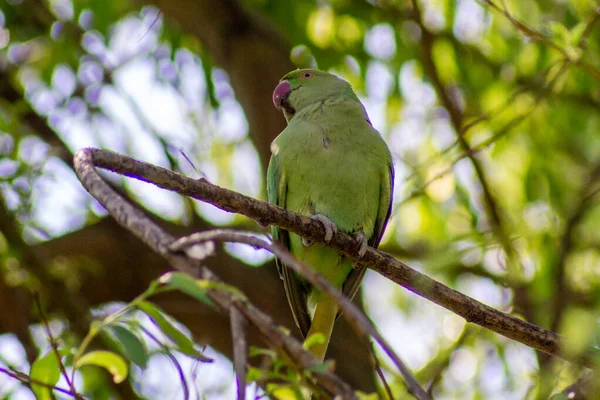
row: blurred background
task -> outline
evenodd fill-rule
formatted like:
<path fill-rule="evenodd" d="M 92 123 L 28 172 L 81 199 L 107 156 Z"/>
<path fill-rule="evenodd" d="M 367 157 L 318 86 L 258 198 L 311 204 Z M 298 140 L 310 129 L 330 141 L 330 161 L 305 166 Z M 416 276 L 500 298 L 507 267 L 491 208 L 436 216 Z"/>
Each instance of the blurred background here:
<path fill-rule="evenodd" d="M 49 348 L 31 292 L 38 291 L 54 334 L 65 349 L 79 344 L 93 317 L 105 315 L 137 296 L 170 267 L 127 232 L 123 231 L 80 185 L 72 169 L 72 153 L 87 145 L 109 149 L 262 199 L 270 143 L 286 124 L 272 104 L 271 94 L 281 76 L 298 66 L 318 66 L 350 81 L 394 155 L 396 172 L 393 214 L 381 248 L 424 273 L 487 304 L 568 336 L 574 354 L 597 342 L 600 281 L 600 210 L 597 206 L 600 187 L 600 28 L 594 0 L 418 0 L 316 0 L 283 1 L 271 0 L 0 0 L 0 367 L 28 373 L 32 361 Z M 358 301 L 424 386 L 438 399 L 545 399 L 577 380 L 584 368 L 548 356 L 476 326 L 369 271 Z M 216 361 L 205 364 L 156 344 L 143 330 L 133 331 L 148 351 L 147 366 L 132 365 L 130 379 L 117 386 L 103 370 L 90 368 L 77 372 L 76 387 L 89 398 L 183 399 L 186 383 L 193 399 L 234 399 L 235 387 L 228 317 L 182 295 L 169 294 L 153 298 Z M 266 232 L 253 221 L 112 173 L 103 175 L 167 229 L 177 235 L 218 226 Z M 213 271 L 297 334 L 271 255 L 242 246 L 226 246 L 208 261 Z M 329 356 L 335 358 L 340 376 L 364 391 L 381 390 L 365 349 L 340 319 Z M 0 399 L 34 399 L 26 384 L 0 373 Z M 396 399 L 407 395 L 401 379 L 384 357 L 380 360 Z M 152 331 L 153 325 L 145 315 L 135 313 L 127 317 Z M 255 332 L 249 332 L 252 346 L 266 347 Z M 251 383 L 250 394 L 261 392 Z"/>

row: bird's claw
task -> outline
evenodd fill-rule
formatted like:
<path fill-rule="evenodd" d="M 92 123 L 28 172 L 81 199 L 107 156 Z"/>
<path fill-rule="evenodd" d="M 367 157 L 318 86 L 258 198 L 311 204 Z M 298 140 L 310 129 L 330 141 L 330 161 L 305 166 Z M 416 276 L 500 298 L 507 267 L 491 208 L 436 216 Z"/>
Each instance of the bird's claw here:
<path fill-rule="evenodd" d="M 362 233 L 358 233 L 355 237 L 359 244 L 358 253 L 358 257 L 359 259 L 363 257 L 365 255 L 368 248 L 369 247 L 368 242 L 365 235 L 361 232 Z"/>
<path fill-rule="evenodd" d="M 309 247 L 313 245 L 314 241 L 310 239 L 304 238 L 303 236 L 302 241 L 302 242 L 305 247 Z"/>
<path fill-rule="evenodd" d="M 315 214 L 309 218 L 319 221 L 323 225 L 325 232 L 324 239 L 326 243 L 330 242 L 337 231 L 337 226 L 329 218 L 322 214 Z M 314 242 L 313 240 L 302 238 L 303 245 L 307 247 L 311 246 Z"/>
<path fill-rule="evenodd" d="M 268 226 L 269 224 L 269 223 L 260 219 L 256 219 L 258 220 L 255 220 L 258 225 L 264 228 Z"/>
<path fill-rule="evenodd" d="M 321 222 L 325 230 L 325 234 L 324 238 L 325 242 L 329 243 L 333 238 L 333 237 L 337 231 L 337 227 L 334 222 L 332 222 L 329 218 L 322 214 L 316 214 L 312 216 L 311 217 L 311 218 L 320 222 Z"/>

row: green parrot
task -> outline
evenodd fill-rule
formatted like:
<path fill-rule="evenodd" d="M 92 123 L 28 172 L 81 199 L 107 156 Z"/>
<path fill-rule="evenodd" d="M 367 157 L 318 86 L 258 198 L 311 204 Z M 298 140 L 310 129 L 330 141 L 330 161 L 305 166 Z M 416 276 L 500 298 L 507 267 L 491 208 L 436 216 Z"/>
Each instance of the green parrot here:
<path fill-rule="evenodd" d="M 348 82 L 324 71 L 313 69 L 301 69 L 290 72 L 283 77 L 273 93 L 274 106 L 283 112 L 288 125 L 271 144 L 272 155 L 267 172 L 267 186 L 269 202 L 320 221 L 325 227 L 325 238 L 328 242 L 337 230 L 357 236 L 361 244 L 358 255 L 363 256 L 368 246 L 377 247 L 385 230 L 391 212 L 394 177 L 392 158 L 388 148 L 378 131 L 373 128 L 365 109 Z M 319 361 L 323 362 L 338 312 L 338 306 L 328 295 L 316 289 L 290 269 L 278 262 L 278 267 L 295 321 L 304 338 L 321 332 L 326 342 L 312 345 L 310 350 Z M 353 266 L 353 262 L 338 251 L 319 243 L 312 243 L 292 233 L 273 227 L 272 236 L 297 258 L 314 269 L 352 300 L 358 290 L 365 273 L 365 268 Z"/>

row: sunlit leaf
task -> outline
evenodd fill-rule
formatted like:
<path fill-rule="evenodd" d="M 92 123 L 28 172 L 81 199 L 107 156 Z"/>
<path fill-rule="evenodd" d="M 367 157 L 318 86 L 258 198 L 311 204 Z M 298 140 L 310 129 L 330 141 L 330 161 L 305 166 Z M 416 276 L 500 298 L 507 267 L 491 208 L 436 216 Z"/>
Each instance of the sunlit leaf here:
<path fill-rule="evenodd" d="M 355 393 L 360 400 L 376 400 L 380 399 L 380 396 L 376 393 L 368 393 L 368 394 L 363 392 L 357 391 Z"/>
<path fill-rule="evenodd" d="M 592 344 L 598 330 L 597 319 L 595 313 L 579 308 L 570 308 L 565 312 L 561 326 L 560 331 L 566 339 L 564 343 L 565 352 L 573 356 L 581 354 L 586 348 Z"/>
<path fill-rule="evenodd" d="M 127 378 L 128 372 L 128 365 L 121 356 L 113 352 L 102 350 L 98 350 L 87 353 L 77 360 L 75 368 L 80 368 L 84 366 L 91 365 L 97 366 L 106 369 L 113 377 L 113 381 L 118 384 L 122 382 Z"/>
<path fill-rule="evenodd" d="M 321 333 L 314 333 L 316 334 L 312 334 L 306 338 L 306 339 L 303 343 L 303 347 L 306 349 L 310 349 L 313 345 L 322 344 L 326 342 L 325 336 Z"/>

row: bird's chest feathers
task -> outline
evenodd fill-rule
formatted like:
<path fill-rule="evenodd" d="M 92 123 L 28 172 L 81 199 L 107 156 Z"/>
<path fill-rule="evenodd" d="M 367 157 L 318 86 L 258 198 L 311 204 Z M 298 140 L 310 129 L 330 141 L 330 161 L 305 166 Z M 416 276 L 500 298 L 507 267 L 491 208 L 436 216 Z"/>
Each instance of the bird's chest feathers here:
<path fill-rule="evenodd" d="M 286 208 L 307 215 L 324 214 L 337 224 L 339 229 L 347 232 L 360 231 L 367 233 L 372 230 L 377 211 L 379 197 L 380 177 L 376 165 L 369 161 L 371 157 L 368 147 L 352 141 L 352 137 L 329 132 L 324 129 L 316 129 L 293 138 L 279 147 L 279 156 L 281 160 L 283 173 L 287 182 Z"/>

